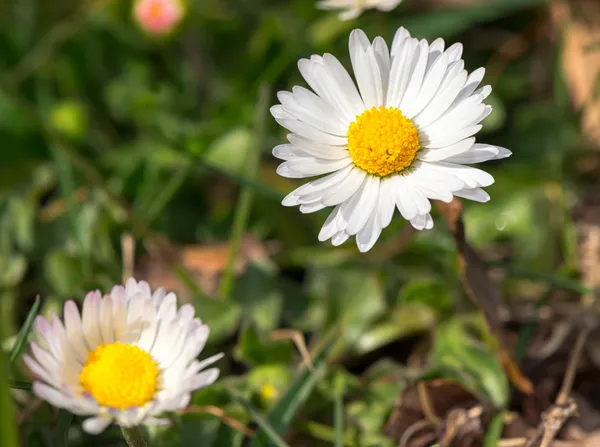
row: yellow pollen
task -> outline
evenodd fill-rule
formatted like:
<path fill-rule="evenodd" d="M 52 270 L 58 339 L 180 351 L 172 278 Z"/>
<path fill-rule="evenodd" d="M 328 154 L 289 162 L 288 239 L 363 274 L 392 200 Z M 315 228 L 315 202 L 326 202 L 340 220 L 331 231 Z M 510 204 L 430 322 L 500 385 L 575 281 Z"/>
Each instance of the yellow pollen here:
<path fill-rule="evenodd" d="M 80 383 L 87 392 L 93 396 L 100 405 L 122 409 L 146 404 L 151 400 L 157 390 L 157 384 L 159 370 L 157 364 L 148 353 L 136 346 L 117 343 L 102 345 L 90 352 L 79 378 Z"/>
<path fill-rule="evenodd" d="M 351 123 L 347 134 L 348 140 L 348 150 L 356 166 L 373 175 L 384 177 L 404 170 L 410 166 L 414 160 L 417 152 L 420 148 L 418 131 L 410 119 L 406 118 L 398 108 L 373 107 L 366 110 Z"/>

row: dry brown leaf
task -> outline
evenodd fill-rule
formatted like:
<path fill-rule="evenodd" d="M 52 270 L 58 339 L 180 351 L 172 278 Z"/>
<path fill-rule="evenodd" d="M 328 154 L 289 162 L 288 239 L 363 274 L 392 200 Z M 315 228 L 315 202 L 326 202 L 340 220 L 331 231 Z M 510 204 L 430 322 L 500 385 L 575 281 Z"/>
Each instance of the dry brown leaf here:
<path fill-rule="evenodd" d="M 552 6 L 552 16 L 556 27 L 563 31 L 563 40 L 562 65 L 566 84 L 569 90 L 573 104 L 577 110 L 582 111 L 582 130 L 586 137 L 600 147 L 600 98 L 597 87 L 600 74 L 600 3 L 596 0 L 573 0 L 569 2 L 554 2 Z"/>
<path fill-rule="evenodd" d="M 190 275 L 204 293 L 211 295 L 217 291 L 220 277 L 227 265 L 229 253 L 229 244 L 227 242 L 202 245 L 188 245 L 181 248 L 173 248 L 166 254 L 164 248 L 165 244 L 146 244 L 150 255 L 142 258 L 136 270 L 136 275 L 147 280 L 152 287 L 162 287 L 168 290 L 178 291 L 185 298 L 188 288 L 172 270 L 173 264 L 181 265 Z M 243 238 L 239 254 L 234 265 L 234 273 L 239 276 L 246 270 L 250 262 L 258 262 L 269 258 L 276 249 L 272 244 L 265 243 L 248 234 Z"/>
<path fill-rule="evenodd" d="M 389 436 L 400 440 L 411 427 L 423 420 L 444 418 L 454 408 L 466 408 L 477 402 L 477 398 L 455 382 L 444 379 L 438 379 L 427 382 L 416 383 L 405 387 L 385 427 L 385 433 Z M 426 427 L 428 432 L 434 434 L 434 440 L 437 436 L 435 422 L 433 422 Z M 424 399 L 423 387 L 427 393 Z M 442 422 L 437 422 L 440 426 Z"/>

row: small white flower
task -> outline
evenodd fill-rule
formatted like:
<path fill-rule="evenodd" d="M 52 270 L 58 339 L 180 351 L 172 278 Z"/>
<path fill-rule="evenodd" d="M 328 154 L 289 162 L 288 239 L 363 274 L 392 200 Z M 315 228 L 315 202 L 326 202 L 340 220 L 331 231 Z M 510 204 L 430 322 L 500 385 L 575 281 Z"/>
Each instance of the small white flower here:
<path fill-rule="evenodd" d="M 354 235 L 360 251 L 368 251 L 391 221 L 395 209 L 418 230 L 433 228 L 430 199 L 449 202 L 456 196 L 482 202 L 490 200 L 488 194 L 481 188 L 492 184 L 494 180 L 490 174 L 466 165 L 510 156 L 512 152 L 501 147 L 475 143 L 475 135 L 482 127 L 479 123 L 492 112 L 492 107 L 483 103 L 491 91 L 490 85 L 478 88 L 485 71 L 481 67 L 469 75 L 464 68 L 461 43 L 454 44 L 444 51 L 444 41 L 440 38 L 431 43 L 413 38 L 403 27 L 395 35 L 390 52 L 384 39 L 377 37 L 371 43 L 361 30 L 352 31 L 349 42 L 350 56 L 358 88 L 340 62 L 331 53 L 300 60 L 298 64 L 301 73 L 315 93 L 297 85 L 291 92 L 278 92 L 280 103 L 270 109 L 279 124 L 292 132 L 288 137 L 289 143 L 273 148 L 273 156 L 286 161 L 277 168 L 279 175 L 291 178 L 303 178 L 327 174 L 296 189 L 283 200 L 283 206 L 299 206 L 302 213 L 311 213 L 330 206 L 335 207 L 320 231 L 319 241 L 331 240 L 336 247 Z"/>
<path fill-rule="evenodd" d="M 161 413 L 181 409 L 188 405 L 193 391 L 213 383 L 220 373 L 217 368 L 203 369 L 221 358 L 222 353 L 201 361 L 195 359 L 203 349 L 209 334 L 209 328 L 196 318 L 194 308 L 188 303 L 177 309 L 176 295 L 158 288 L 153 294 L 147 282 L 129 279 L 125 286 L 114 286 L 110 294 L 102 297 L 99 291 L 88 293 L 84 300 L 81 315 L 74 301 L 66 302 L 64 308 L 64 323 L 54 314 L 49 320 L 38 316 L 35 325 L 36 341 L 31 342 L 32 356 L 25 355 L 24 360 L 32 372 L 39 380 L 34 382 L 33 390 L 38 397 L 59 408 L 63 408 L 77 415 L 93 415 L 82 423 L 84 430 L 91 433 L 100 433 L 112 422 L 127 427 L 143 424 L 165 424 L 168 420 L 155 418 Z"/>
<path fill-rule="evenodd" d="M 340 20 L 351 20 L 356 18 L 362 14 L 364 10 L 375 8 L 381 11 L 390 11 L 398 6 L 403 0 L 320 0 L 317 4 L 317 8 L 330 10 L 339 9 L 343 10 L 339 15 Z"/>

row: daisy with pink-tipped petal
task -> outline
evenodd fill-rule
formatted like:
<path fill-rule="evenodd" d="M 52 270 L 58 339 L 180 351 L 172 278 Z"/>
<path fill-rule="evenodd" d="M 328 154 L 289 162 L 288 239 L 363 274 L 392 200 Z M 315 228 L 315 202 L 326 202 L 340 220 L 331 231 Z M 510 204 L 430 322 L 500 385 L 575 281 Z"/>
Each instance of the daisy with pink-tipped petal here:
<path fill-rule="evenodd" d="M 321 0 L 317 2 L 317 8 L 329 10 L 341 10 L 339 17 L 342 20 L 351 20 L 356 18 L 362 14 L 366 9 L 375 9 L 386 12 L 395 9 L 403 0 Z"/>
<path fill-rule="evenodd" d="M 134 4 L 133 13 L 136 20 L 142 29 L 150 34 L 159 35 L 165 35 L 170 33 L 177 26 L 184 16 L 185 8 L 181 0 L 137 0 Z"/>
<path fill-rule="evenodd" d="M 285 206 L 299 206 L 301 213 L 312 213 L 328 207 L 334 207 L 319 233 L 319 241 L 331 240 L 336 247 L 353 236 L 360 251 L 369 251 L 392 219 L 395 209 L 418 230 L 432 229 L 431 199 L 449 202 L 456 196 L 479 202 L 488 202 L 489 196 L 482 188 L 494 183 L 492 175 L 469 165 L 510 156 L 511 152 L 503 147 L 476 143 L 475 136 L 482 127 L 481 123 L 493 110 L 484 102 L 491 92 L 491 86 L 479 87 L 484 75 L 483 67 L 468 73 L 461 58 L 463 45 L 457 43 L 446 49 L 442 38 L 430 42 L 413 38 L 406 29 L 400 28 L 396 33 L 390 49 L 381 36 L 370 41 L 362 30 L 354 30 L 350 35 L 349 52 L 356 83 L 337 58 L 330 54 L 300 60 L 298 66 L 302 75 L 313 91 L 295 85 L 291 92 L 278 92 L 280 104 L 272 107 L 271 112 L 277 122 L 289 131 L 288 143 L 273 148 L 273 155 L 283 161 L 277 169 L 279 175 L 290 178 L 320 177 L 292 191 L 281 203 Z"/>
<path fill-rule="evenodd" d="M 63 323 L 55 314 L 48 319 L 38 316 L 35 323 L 35 340 L 31 344 L 32 355 L 24 355 L 24 361 L 37 379 L 33 385 L 34 394 L 55 406 L 79 415 L 91 416 L 83 422 L 83 429 L 90 433 L 100 433 L 112 422 L 126 428 L 142 424 L 166 424 L 169 420 L 159 418 L 160 414 L 185 408 L 190 401 L 192 392 L 213 383 L 220 373 L 217 368 L 204 369 L 221 358 L 222 353 L 200 361 L 196 359 L 205 345 L 210 329 L 196 318 L 194 308 L 188 303 L 178 309 L 176 296 L 161 289 L 152 292 L 147 282 L 129 279 L 125 286 L 116 286 L 104 297 L 97 291 L 88 293 L 84 300 L 81 313 L 73 301 L 65 302 Z"/>

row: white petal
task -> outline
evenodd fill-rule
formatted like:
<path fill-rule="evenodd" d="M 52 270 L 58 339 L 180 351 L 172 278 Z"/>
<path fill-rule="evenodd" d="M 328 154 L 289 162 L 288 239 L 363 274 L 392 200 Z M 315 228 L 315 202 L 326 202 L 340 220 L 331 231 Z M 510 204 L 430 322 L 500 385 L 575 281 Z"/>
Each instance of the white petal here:
<path fill-rule="evenodd" d="M 83 335 L 90 350 L 93 350 L 102 343 L 100 332 L 99 322 L 100 312 L 101 296 L 99 291 L 95 291 L 87 294 L 83 302 L 82 319 L 82 327 Z"/>
<path fill-rule="evenodd" d="M 394 56 L 399 51 L 400 47 L 405 41 L 407 39 L 411 37 L 409 32 L 403 27 L 400 27 L 396 32 L 392 42 L 391 53 Z"/>
<path fill-rule="evenodd" d="M 350 173 L 345 180 L 341 182 L 334 187 L 324 192 L 321 201 L 321 203 L 327 206 L 334 206 L 348 200 L 351 196 L 355 194 L 358 189 L 367 175 L 366 172 L 361 169 L 355 168 Z"/>
<path fill-rule="evenodd" d="M 111 294 L 113 303 L 112 304 L 112 322 L 115 340 L 118 340 L 125 336 L 127 332 L 127 302 L 126 295 L 117 289 L 115 294 L 115 288 L 112 289 Z"/>
<path fill-rule="evenodd" d="M 50 386 L 40 382 L 34 382 L 32 388 L 35 395 L 39 398 L 48 402 L 53 406 L 58 408 L 69 409 L 72 404 L 72 399 L 69 398 L 64 394 L 58 390 Z"/>
<path fill-rule="evenodd" d="M 427 106 L 437 92 L 448 67 L 448 56 L 444 53 L 435 61 L 426 76 L 418 96 L 412 107 L 406 110 L 405 115 L 410 119 L 423 110 L 425 106 Z"/>
<path fill-rule="evenodd" d="M 471 150 L 475 142 L 475 138 L 471 137 L 460 141 L 452 145 L 441 148 L 433 149 L 427 149 L 419 151 L 417 155 L 419 160 L 428 161 L 439 161 L 448 159 L 449 157 L 453 157 L 464 153 Z"/>
<path fill-rule="evenodd" d="M 218 368 L 211 368 L 200 373 L 192 378 L 190 385 L 191 390 L 196 390 L 207 386 L 213 383 L 218 377 L 220 372 Z"/>
<path fill-rule="evenodd" d="M 176 319 L 177 307 L 177 298 L 175 294 L 171 292 L 166 295 L 163 301 L 157 311 L 157 319 L 162 320 L 171 321 Z"/>
<path fill-rule="evenodd" d="M 482 125 L 478 124 L 478 125 L 469 126 L 457 132 L 448 134 L 442 134 L 438 135 L 434 134 L 428 134 L 420 131 L 419 136 L 422 146 L 429 149 L 440 148 L 452 145 L 466 138 L 468 138 L 474 135 L 482 129 Z"/>
<path fill-rule="evenodd" d="M 304 214 L 308 214 L 316 212 L 321 210 L 325 208 L 326 206 L 317 200 L 316 202 L 306 203 L 308 204 L 303 204 L 299 207 L 299 211 Z"/>
<path fill-rule="evenodd" d="M 364 104 L 359 95 L 355 85 L 347 71 L 342 65 L 337 58 L 330 54 L 323 54 L 323 64 L 327 71 L 323 73 L 326 86 L 331 89 L 334 96 L 340 105 L 339 109 L 345 115 L 347 119 L 352 120 L 354 116 L 360 114 L 364 109 Z"/>
<path fill-rule="evenodd" d="M 294 134 L 289 134 L 288 139 L 293 146 L 313 156 L 325 159 L 336 160 L 344 158 L 348 156 L 348 151 L 346 147 L 321 144 L 306 139 Z"/>
<path fill-rule="evenodd" d="M 33 358 L 26 354 L 24 354 L 22 358 L 27 366 L 30 370 L 36 377 L 53 386 L 54 387 L 61 387 L 60 378 L 51 374 L 45 369 L 36 361 Z"/>
<path fill-rule="evenodd" d="M 452 45 L 445 51 L 448 55 L 450 63 L 458 60 L 462 57 L 463 47 L 461 43 L 456 43 Z"/>
<path fill-rule="evenodd" d="M 375 210 L 378 198 L 380 181 L 379 177 L 373 176 L 367 176 L 366 183 L 363 189 L 359 200 L 350 216 L 347 220 L 348 224 L 346 231 L 349 235 L 355 235 L 363 228 L 370 216 Z"/>
<path fill-rule="evenodd" d="M 81 325 L 82 325 L 78 308 L 74 301 L 70 300 L 64 303 L 64 319 L 66 332 L 71 346 L 78 361 L 83 364 L 86 361 L 88 353 L 88 348 L 85 344 Z"/>
<path fill-rule="evenodd" d="M 465 188 L 466 186 L 465 182 L 455 173 L 435 163 L 423 162 L 424 163 L 415 164 L 415 169 L 410 175 L 414 177 L 414 181 L 420 185 L 426 184 L 436 188 L 437 189 L 445 189 L 449 191 L 456 191 Z"/>
<path fill-rule="evenodd" d="M 62 357 L 62 350 L 58 339 L 56 338 L 52 329 L 52 325 L 42 316 L 38 315 L 35 319 L 34 328 L 37 336 L 46 342 L 47 346 L 54 357 L 59 361 Z"/>
<path fill-rule="evenodd" d="M 353 169 L 353 165 L 350 165 L 345 168 L 336 172 L 309 182 L 301 186 L 286 196 L 282 201 L 282 205 L 287 206 L 294 206 L 299 204 L 299 198 L 307 194 L 319 191 L 324 191 L 327 189 L 332 187 L 343 180 L 349 173 Z"/>
<path fill-rule="evenodd" d="M 456 105 L 432 124 L 419 130 L 428 135 L 448 135 L 456 132 L 471 124 L 485 109 L 485 105 L 480 103 L 484 99 L 482 95 L 474 95 Z"/>
<path fill-rule="evenodd" d="M 284 162 L 277 169 L 277 173 L 283 177 L 294 178 L 300 178 L 324 174 L 339 170 L 351 164 L 353 160 L 349 157 L 339 160 L 326 160 L 310 157 L 311 158 L 296 159 Z M 297 175 L 301 175 L 301 177 L 297 177 Z"/>
<path fill-rule="evenodd" d="M 360 29 L 355 29 L 350 33 L 349 40 L 349 51 L 352 67 L 356 77 L 357 72 L 360 67 L 360 62 L 359 55 L 360 55 L 366 52 L 370 45 L 370 42 L 366 34 Z"/>
<path fill-rule="evenodd" d="M 313 93 L 301 87 L 294 87 L 294 94 L 287 97 L 282 97 L 282 103 L 284 110 L 289 113 L 297 119 L 304 122 L 317 129 L 330 134 L 337 135 L 345 135 L 347 131 L 347 123 L 344 122 L 337 110 Z"/>
<path fill-rule="evenodd" d="M 343 230 L 333 236 L 331 240 L 333 246 L 339 246 L 345 242 L 349 239 L 349 235 Z"/>
<path fill-rule="evenodd" d="M 102 339 L 104 344 L 109 344 L 114 342 L 114 334 L 112 322 L 112 297 L 109 295 L 103 298 L 101 303 L 100 310 L 100 330 Z"/>
<path fill-rule="evenodd" d="M 401 215 L 407 220 L 411 220 L 417 215 L 418 209 L 413 196 L 412 192 L 407 183 L 404 176 L 398 176 L 394 178 L 394 180 L 397 186 L 396 188 L 396 204 Z"/>
<path fill-rule="evenodd" d="M 460 103 L 471 96 L 475 91 L 479 85 L 485 73 L 485 68 L 481 67 L 471 73 L 468 77 L 464 87 L 457 96 L 454 103 L 452 104 L 451 108 L 456 104 Z"/>
<path fill-rule="evenodd" d="M 343 146 L 347 144 L 347 138 L 326 133 L 294 118 L 281 118 L 276 121 L 285 128 L 303 137 L 316 142 L 328 145 L 334 145 Z"/>
<path fill-rule="evenodd" d="M 428 230 L 432 228 L 433 228 L 433 220 L 430 215 L 431 214 L 427 214 L 425 215 L 421 215 L 417 216 L 410 221 L 412 226 L 416 229 L 419 230 L 424 230 L 424 229 Z"/>
<path fill-rule="evenodd" d="M 373 212 L 370 217 L 363 229 L 356 235 L 356 240 L 357 246 L 360 252 L 367 252 L 372 248 L 379 237 L 381 233 L 382 229 L 378 223 L 378 216 L 376 212 Z"/>
<path fill-rule="evenodd" d="M 412 62 L 417 45 L 416 39 L 406 39 L 392 59 L 388 89 L 387 93 L 386 106 L 391 107 L 399 107 L 406 90 L 410 78 Z"/>
<path fill-rule="evenodd" d="M 454 192 L 454 195 L 467 199 L 478 202 L 486 203 L 490 200 L 490 196 L 483 189 L 479 188 L 474 188 L 470 189 L 465 189 L 458 191 Z"/>
<path fill-rule="evenodd" d="M 428 163 L 429 166 L 436 167 L 444 171 L 451 173 L 463 181 L 468 188 L 485 187 L 494 183 L 494 178 L 488 173 L 479 169 L 467 166 L 443 162 L 435 162 L 433 163 Z"/>
<path fill-rule="evenodd" d="M 329 215 L 322 227 L 318 235 L 318 240 L 322 242 L 329 239 L 335 235 L 340 230 L 337 225 L 338 221 L 338 217 L 340 213 L 341 205 L 337 205 Z"/>
<path fill-rule="evenodd" d="M 445 161 L 459 164 L 467 164 L 478 163 L 494 159 L 503 158 L 511 154 L 509 150 L 495 146 L 484 144 L 475 144 L 471 149 L 465 152 L 454 155 L 446 159 Z M 503 156 L 500 156 L 501 149 Z M 508 155 L 504 155 L 507 153 L 508 151 Z"/>
<path fill-rule="evenodd" d="M 104 416 L 99 416 L 95 417 L 89 418 L 83 421 L 82 426 L 84 431 L 90 434 L 98 434 L 105 430 L 109 426 L 112 421 L 110 417 Z"/>
<path fill-rule="evenodd" d="M 405 110 L 409 110 L 413 107 L 421 88 L 424 78 L 428 57 L 428 44 L 426 40 L 421 40 L 416 50 L 411 71 L 410 78 L 405 94 L 400 103 L 399 109 L 403 111 Z"/>
<path fill-rule="evenodd" d="M 429 51 L 430 53 L 435 52 L 443 52 L 445 47 L 445 43 L 443 39 L 444 38 L 437 38 L 430 44 Z"/>
<path fill-rule="evenodd" d="M 447 87 L 442 89 L 418 115 L 414 119 L 415 124 L 420 128 L 427 126 L 435 122 L 439 117 L 443 115 L 454 101 L 464 86 L 467 78 L 467 73 L 463 70 L 456 76 L 450 80 Z"/>
<path fill-rule="evenodd" d="M 355 65 L 353 62 L 354 68 L 354 72 L 363 102 L 366 109 L 382 105 L 381 98 L 382 92 L 381 77 L 377 63 L 371 45 L 366 50 L 358 49 L 354 55 Z"/>
<path fill-rule="evenodd" d="M 381 180 L 378 209 L 378 225 L 382 228 L 386 228 L 391 222 L 395 208 L 396 197 L 395 184 L 391 179 L 387 178 Z"/>
<path fill-rule="evenodd" d="M 391 65 L 390 54 L 387 44 L 382 37 L 376 37 L 373 42 L 373 48 L 376 61 L 379 68 L 379 72 L 381 77 L 382 91 L 382 97 L 379 105 L 385 105 L 384 102 L 387 97 Z"/>

